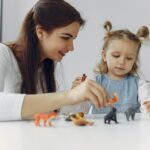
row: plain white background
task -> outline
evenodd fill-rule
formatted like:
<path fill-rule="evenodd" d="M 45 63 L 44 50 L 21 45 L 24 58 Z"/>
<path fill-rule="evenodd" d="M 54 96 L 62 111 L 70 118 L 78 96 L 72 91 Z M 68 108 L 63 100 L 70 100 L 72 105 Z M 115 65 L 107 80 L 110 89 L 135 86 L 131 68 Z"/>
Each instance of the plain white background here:
<path fill-rule="evenodd" d="M 106 0 L 66 0 L 78 9 L 83 17 L 86 21 L 86 26 L 82 29 L 74 43 L 75 50 L 67 55 L 62 62 L 65 76 L 66 86 L 68 88 L 70 87 L 73 80 L 77 75 L 82 75 L 82 73 L 86 73 L 90 79 L 93 75 L 93 68 L 95 64 L 100 58 L 102 44 L 104 35 L 103 24 L 106 20 L 111 20 L 114 30 L 123 28 L 128 29 L 135 33 L 136 33 L 140 26 L 145 25 L 150 28 L 150 0 L 112 0 L 114 1 Z M 2 36 L 3 42 L 12 41 L 16 39 L 20 30 L 21 24 L 26 13 L 33 5 L 37 0 L 3 0 L 4 5 L 3 10 L 3 34 Z M 150 43 L 141 47 L 140 59 L 141 69 L 144 74 L 145 78 L 150 80 L 150 71 L 149 67 L 150 59 Z"/>

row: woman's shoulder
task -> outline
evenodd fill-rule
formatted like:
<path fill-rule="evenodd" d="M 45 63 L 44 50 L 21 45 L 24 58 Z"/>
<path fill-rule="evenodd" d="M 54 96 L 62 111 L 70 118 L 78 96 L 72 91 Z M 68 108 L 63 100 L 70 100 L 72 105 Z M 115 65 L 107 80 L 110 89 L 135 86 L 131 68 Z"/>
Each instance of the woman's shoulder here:
<path fill-rule="evenodd" d="M 8 59 L 13 56 L 13 54 L 10 48 L 6 45 L 2 43 L 0 43 L 0 57 L 4 59 L 4 58 L 7 59 Z"/>

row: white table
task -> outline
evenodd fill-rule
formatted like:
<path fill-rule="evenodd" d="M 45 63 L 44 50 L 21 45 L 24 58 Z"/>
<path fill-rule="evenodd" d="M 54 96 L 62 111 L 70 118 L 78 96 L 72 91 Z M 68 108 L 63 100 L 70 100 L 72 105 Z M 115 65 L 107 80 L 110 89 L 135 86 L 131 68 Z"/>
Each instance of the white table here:
<path fill-rule="evenodd" d="M 112 123 L 109 125 L 103 123 L 103 116 L 86 116 L 95 122 L 94 126 L 79 127 L 74 125 L 72 122 L 66 122 L 62 119 L 58 119 L 53 121 L 53 127 L 36 127 L 33 121 L 29 121 L 7 122 L 0 122 L 0 150 L 150 150 L 150 119 L 145 119 L 140 115 L 136 116 L 135 121 L 131 121 L 127 122 L 124 115 L 119 114 L 118 118 L 119 124 Z"/>

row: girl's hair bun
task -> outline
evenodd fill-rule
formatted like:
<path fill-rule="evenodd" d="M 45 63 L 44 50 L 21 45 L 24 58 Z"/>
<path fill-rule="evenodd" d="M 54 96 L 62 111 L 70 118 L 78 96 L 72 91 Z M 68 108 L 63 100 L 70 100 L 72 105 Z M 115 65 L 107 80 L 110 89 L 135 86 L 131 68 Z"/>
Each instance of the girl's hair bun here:
<path fill-rule="evenodd" d="M 139 38 L 144 38 L 144 39 L 148 37 L 149 35 L 149 31 L 148 27 L 145 26 L 141 26 L 137 32 L 136 36 Z"/>
<path fill-rule="evenodd" d="M 106 31 L 109 32 L 111 31 L 112 27 L 112 25 L 110 21 L 106 21 L 103 26 Z"/>

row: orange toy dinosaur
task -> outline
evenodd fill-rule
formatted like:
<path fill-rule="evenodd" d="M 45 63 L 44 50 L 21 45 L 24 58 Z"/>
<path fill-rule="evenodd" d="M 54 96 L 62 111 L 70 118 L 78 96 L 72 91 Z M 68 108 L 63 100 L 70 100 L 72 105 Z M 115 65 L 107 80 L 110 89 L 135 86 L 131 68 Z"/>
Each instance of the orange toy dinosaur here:
<path fill-rule="evenodd" d="M 56 118 L 57 114 L 56 112 L 52 112 L 47 114 L 41 113 L 37 114 L 34 116 L 35 120 L 35 125 L 37 126 L 41 126 L 40 123 L 40 122 L 42 119 L 44 123 L 44 127 L 46 127 L 48 123 L 48 126 L 52 126 L 51 122 L 50 121 L 54 118 Z"/>

